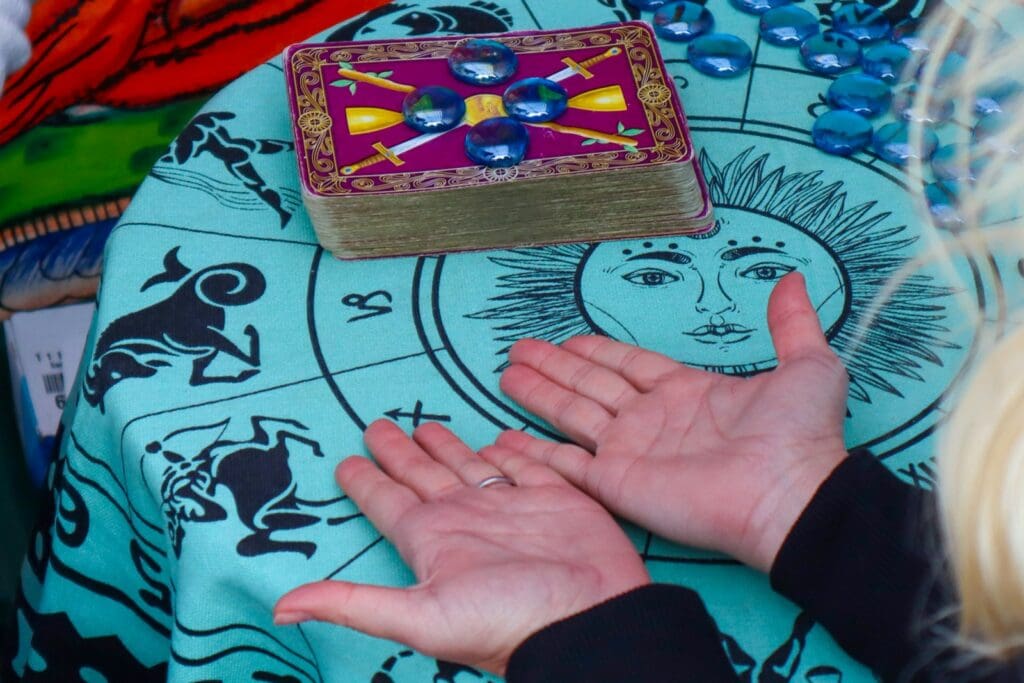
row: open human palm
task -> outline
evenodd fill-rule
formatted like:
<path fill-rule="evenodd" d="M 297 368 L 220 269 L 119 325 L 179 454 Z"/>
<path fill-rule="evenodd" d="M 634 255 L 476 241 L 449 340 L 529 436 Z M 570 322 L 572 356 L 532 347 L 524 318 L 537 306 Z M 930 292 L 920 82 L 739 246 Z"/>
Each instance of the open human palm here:
<path fill-rule="evenodd" d="M 768 320 L 779 362 L 775 370 L 747 378 L 726 376 L 687 367 L 665 356 L 601 337 L 576 337 L 559 346 L 528 339 L 514 345 L 500 386 L 509 396 L 562 431 L 579 445 L 550 443 L 513 430 L 502 434 L 496 445 L 540 459 L 615 512 L 672 540 L 724 552 L 767 572 L 787 534 L 823 480 L 844 457 L 843 424 L 848 379 L 844 367 L 828 345 L 799 273 L 780 280 L 769 302 Z"/>
<path fill-rule="evenodd" d="M 549 468 L 517 452 L 492 446 L 480 457 L 437 423 L 420 426 L 411 440 L 395 424 L 380 420 L 369 427 L 365 439 L 379 466 L 356 455 L 343 461 L 336 474 L 340 485 L 381 532 L 393 542 L 418 579 L 417 586 L 407 589 L 328 581 L 305 585 L 284 596 L 275 607 L 275 622 L 284 625 L 312 619 L 335 622 L 380 637 L 403 642 L 424 653 L 503 674 L 512 651 L 536 630 L 651 581 L 630 540 L 604 509 Z M 504 476 L 516 484 L 479 488 L 480 482 Z"/>

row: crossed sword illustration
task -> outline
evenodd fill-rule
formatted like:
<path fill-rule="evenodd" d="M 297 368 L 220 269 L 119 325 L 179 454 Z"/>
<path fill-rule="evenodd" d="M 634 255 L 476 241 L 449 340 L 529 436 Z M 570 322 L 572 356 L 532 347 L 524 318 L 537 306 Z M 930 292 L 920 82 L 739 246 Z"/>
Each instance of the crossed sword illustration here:
<path fill-rule="evenodd" d="M 442 137 L 466 125 L 474 125 L 486 119 L 506 115 L 502 98 L 494 94 L 477 94 L 466 99 L 467 114 L 458 126 L 443 132 L 423 134 L 390 148 L 379 142 L 373 144 L 376 154 L 342 168 L 342 174 L 348 176 L 387 159 L 396 167 L 405 164 L 402 155 Z M 582 62 L 577 62 L 568 56 L 562 60 L 567 67 L 548 77 L 550 81 L 561 82 L 578 75 L 587 80 L 593 78 L 592 67 L 623 52 L 620 47 L 612 47 L 601 54 Z M 528 125 L 614 144 L 637 146 L 636 139 L 584 128 L 566 126 L 551 122 Z M 349 69 L 338 70 L 340 77 L 398 92 L 411 93 L 416 87 Z M 366 115 L 371 118 L 376 111 L 400 117 L 396 119 L 386 118 L 381 125 L 353 133 L 358 134 L 378 131 L 400 122 L 402 116 L 395 112 L 365 108 L 353 108 L 348 111 L 350 130 L 352 129 L 353 116 Z M 608 111 L 625 111 L 626 106 L 621 87 L 614 85 L 591 92 L 615 103 Z"/>

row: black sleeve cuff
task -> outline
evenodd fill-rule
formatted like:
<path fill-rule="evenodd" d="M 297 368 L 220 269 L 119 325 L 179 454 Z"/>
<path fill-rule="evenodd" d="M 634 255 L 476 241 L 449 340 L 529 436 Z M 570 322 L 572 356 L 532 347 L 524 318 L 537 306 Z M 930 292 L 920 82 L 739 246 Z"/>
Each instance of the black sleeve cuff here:
<path fill-rule="evenodd" d="M 934 514 L 929 494 L 901 482 L 868 452 L 853 453 L 824 482 L 784 542 L 770 573 L 772 587 L 798 604 L 825 627 L 848 652 L 890 681 L 911 666 L 919 666 L 923 654 L 921 628 L 938 595 L 937 588 L 946 581 L 940 575 L 938 558 L 942 557 L 934 520 L 921 517 Z"/>
<path fill-rule="evenodd" d="M 736 683 L 738 679 L 723 650 L 717 628 L 698 595 L 692 591 L 681 587 L 655 584 L 636 589 L 543 629 L 526 640 L 511 656 L 507 673 L 508 683 L 568 683 L 574 681 L 593 683 L 618 683 L 641 681 L 647 683 L 691 681 L 705 683 Z"/>

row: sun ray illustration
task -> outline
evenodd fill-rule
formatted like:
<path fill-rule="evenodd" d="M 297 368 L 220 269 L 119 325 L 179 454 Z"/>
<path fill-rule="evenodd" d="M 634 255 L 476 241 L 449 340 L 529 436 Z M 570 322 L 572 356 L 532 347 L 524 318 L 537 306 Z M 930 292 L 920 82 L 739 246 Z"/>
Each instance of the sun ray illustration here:
<path fill-rule="evenodd" d="M 949 339 L 947 300 L 956 290 L 939 284 L 926 273 L 910 277 L 871 323 L 859 348 L 853 351 L 853 342 L 865 321 L 863 316 L 890 276 L 910 260 L 917 238 L 907 226 L 894 222 L 891 213 L 879 210 L 877 202 L 852 203 L 843 182 L 828 182 L 821 171 L 791 173 L 783 166 L 771 168 L 769 155 L 755 155 L 752 147 L 722 166 L 703 153 L 700 159 L 714 205 L 725 216 L 732 210 L 766 218 L 785 228 L 790 247 L 774 238 L 749 250 L 782 253 L 803 239 L 834 261 L 835 284 L 819 306 L 832 346 L 845 362 L 851 377 L 851 398 L 869 404 L 875 391 L 901 397 L 896 378 L 923 382 L 926 366 L 942 366 L 942 351 L 960 348 Z M 640 341 L 616 313 L 600 307 L 583 292 L 586 268 L 598 268 L 588 260 L 598 247 L 614 247 L 623 254 L 634 254 L 632 249 L 618 249 L 626 243 L 560 245 L 503 251 L 489 260 L 503 271 L 496 284 L 501 293 L 489 299 L 490 306 L 466 317 L 491 322 L 495 340 L 503 344 L 498 354 L 502 359 L 513 342 L 528 336 L 558 343 L 578 334 L 601 334 L 612 328 L 626 331 L 609 335 L 630 342 Z M 744 375 L 772 368 L 775 359 L 755 362 L 716 359 L 709 345 L 703 361 L 682 360 L 714 371 Z M 659 296 L 669 278 L 682 279 L 662 270 L 647 268 L 627 275 Z M 671 245 L 680 255 L 702 240 L 724 242 L 731 228 L 722 220 L 711 234 L 675 238 Z M 772 280 L 796 267 L 778 263 L 759 263 L 742 274 L 751 279 Z M 747 331 L 720 323 L 716 330 L 712 311 L 704 330 L 711 340 Z M 793 252 L 789 264 L 809 263 Z M 608 325 L 594 324 L 597 315 L 612 322 Z M 663 251 L 649 257 L 667 259 Z M 675 261 L 685 263 L 690 259 L 681 255 Z M 742 246 L 729 251 L 744 254 Z M 644 254 L 624 258 L 632 262 Z"/>

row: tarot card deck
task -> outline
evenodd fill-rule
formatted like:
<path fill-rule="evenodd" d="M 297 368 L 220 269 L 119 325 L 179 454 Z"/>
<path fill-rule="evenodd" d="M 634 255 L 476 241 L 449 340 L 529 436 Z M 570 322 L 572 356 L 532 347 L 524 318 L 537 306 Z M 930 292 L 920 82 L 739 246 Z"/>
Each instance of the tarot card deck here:
<path fill-rule="evenodd" d="M 303 197 L 321 244 L 340 258 L 361 258 L 521 246 L 704 231 L 714 222 L 706 186 L 699 170 L 682 105 L 650 27 L 641 21 L 583 29 L 515 33 L 469 38 L 456 37 L 294 45 L 286 50 L 284 58 Z"/>

